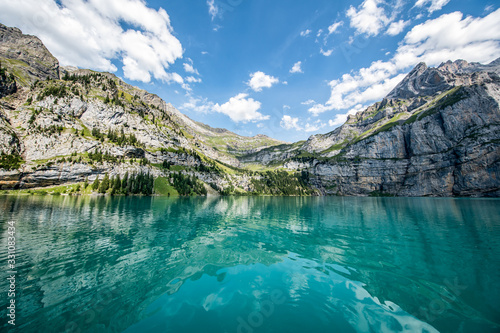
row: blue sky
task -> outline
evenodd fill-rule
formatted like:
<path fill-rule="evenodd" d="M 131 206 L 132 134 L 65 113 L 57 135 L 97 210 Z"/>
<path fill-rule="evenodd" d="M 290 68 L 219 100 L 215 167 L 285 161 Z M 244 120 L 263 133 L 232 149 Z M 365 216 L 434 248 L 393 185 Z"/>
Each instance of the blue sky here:
<path fill-rule="evenodd" d="M 228 0 L 170 1 L 110 0 L 1 0 L 0 5 L 0 23 L 21 28 L 23 32 L 39 36 L 62 64 L 113 72 L 127 82 L 157 94 L 193 119 L 217 127 L 223 127 L 243 135 L 265 134 L 289 142 L 306 139 L 312 134 L 329 132 L 343 123 L 346 117 L 380 100 L 421 60 L 434 67 L 447 60 L 465 59 L 469 61 L 489 62 L 500 56 L 500 7 L 496 1 L 468 0 L 386 0 L 344 1 L 318 0 L 302 1 Z"/>

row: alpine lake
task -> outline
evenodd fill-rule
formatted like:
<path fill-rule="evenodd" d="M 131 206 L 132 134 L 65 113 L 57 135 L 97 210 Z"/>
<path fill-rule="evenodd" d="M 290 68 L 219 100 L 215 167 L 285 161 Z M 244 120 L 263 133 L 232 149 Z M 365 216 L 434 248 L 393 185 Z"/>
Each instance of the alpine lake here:
<path fill-rule="evenodd" d="M 500 332 L 500 199 L 314 197 L 198 197 L 183 198 L 149 197 L 0 196 L 1 262 L 0 332 L 233 332 L 237 333 L 288 332 Z M 15 227 L 15 265 L 9 269 L 8 264 L 9 227 Z M 11 300 L 15 299 L 15 326 L 8 324 Z M 14 275 L 15 297 L 7 296 Z"/>

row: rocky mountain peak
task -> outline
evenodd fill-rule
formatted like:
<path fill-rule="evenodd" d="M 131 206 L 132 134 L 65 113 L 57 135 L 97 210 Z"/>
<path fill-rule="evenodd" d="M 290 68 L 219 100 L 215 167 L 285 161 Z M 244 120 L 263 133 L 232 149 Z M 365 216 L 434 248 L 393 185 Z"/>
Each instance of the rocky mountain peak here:
<path fill-rule="evenodd" d="M 443 63 L 437 67 L 440 70 L 451 73 L 462 73 L 469 69 L 474 66 L 471 66 L 467 61 L 460 59 L 455 61 L 447 60 L 449 61 Z"/>
<path fill-rule="evenodd" d="M 0 23 L 0 60 L 4 67 L 10 68 L 12 72 L 17 72 L 17 81 L 23 86 L 27 86 L 37 80 L 44 80 L 48 78 L 53 79 L 59 79 L 59 62 L 49 51 L 38 37 L 23 34 L 20 29 L 8 27 Z"/>
<path fill-rule="evenodd" d="M 470 63 L 464 60 L 448 61 L 443 63 L 436 68 L 432 67 L 427 67 L 426 63 L 420 63 L 388 94 L 387 98 L 400 99 L 406 99 L 424 96 L 432 96 L 439 92 L 445 91 L 455 86 L 473 83 L 472 78 L 467 74 L 476 73 L 495 72 L 500 74 L 500 58 L 486 65 L 474 62 Z M 477 77 L 476 80 L 483 80 Z"/>
<path fill-rule="evenodd" d="M 469 74 L 475 72 L 500 72 L 500 57 L 492 62 L 486 65 L 480 64 L 482 63 L 472 62 L 470 63 L 466 61 L 461 59 L 454 61 L 448 61 L 443 63 L 439 66 L 437 68 L 442 71 L 455 74 Z"/>
<path fill-rule="evenodd" d="M 448 81 L 446 75 L 438 69 L 434 68 L 430 68 L 424 63 L 420 63 L 391 91 L 386 98 L 403 99 L 407 99 L 427 95 L 425 96 L 433 95 L 437 92 L 449 89 Z"/>

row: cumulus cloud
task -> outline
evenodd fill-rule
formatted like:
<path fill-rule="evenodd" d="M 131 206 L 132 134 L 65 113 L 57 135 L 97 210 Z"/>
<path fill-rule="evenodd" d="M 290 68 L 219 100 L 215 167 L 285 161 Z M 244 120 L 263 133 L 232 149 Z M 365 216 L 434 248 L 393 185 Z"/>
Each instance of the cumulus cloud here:
<path fill-rule="evenodd" d="M 217 112 L 222 113 L 228 116 L 235 122 L 245 122 L 253 121 L 266 120 L 270 118 L 270 116 L 261 114 L 261 113 L 257 111 L 261 108 L 261 103 L 251 98 L 248 98 L 248 94 L 241 93 L 236 96 L 230 98 L 229 101 L 221 105 L 217 104 L 213 105 L 213 110 Z"/>
<path fill-rule="evenodd" d="M 298 125 L 298 121 L 299 121 L 298 117 L 292 117 L 288 115 L 284 115 L 281 120 L 280 125 L 281 127 L 286 129 L 288 130 L 292 129 L 299 130 L 299 131 L 303 129 Z"/>
<path fill-rule="evenodd" d="M 149 83 L 152 77 L 167 82 L 177 79 L 166 71 L 178 58 L 182 58 L 183 52 L 182 46 L 178 39 L 173 36 L 173 30 L 167 12 L 161 8 L 157 10 L 148 7 L 143 0 L 62 0 L 57 2 L 53 0 L 18 0 L 0 2 L 0 19 L 4 24 L 21 28 L 24 32 L 39 36 L 47 47 L 60 61 L 64 65 L 71 65 L 105 71 L 115 72 L 118 68 L 111 62 L 115 60 L 122 63 L 125 78 Z M 125 23 L 127 28 L 121 27 L 120 22 Z"/>
<path fill-rule="evenodd" d="M 328 29 L 329 34 L 331 34 L 337 31 L 339 27 L 341 27 L 343 25 L 343 21 L 339 21 L 341 22 L 337 22 L 329 26 Z"/>
<path fill-rule="evenodd" d="M 366 0 L 357 8 L 351 6 L 347 12 L 347 16 L 350 20 L 350 26 L 356 29 L 357 33 L 375 36 L 388 24 L 390 23 L 391 19 L 387 17 L 383 8 L 380 6 L 384 2 L 380 0 Z"/>
<path fill-rule="evenodd" d="M 327 125 L 318 120 L 314 123 L 313 124 L 307 123 L 306 124 L 304 128 L 304 131 L 307 132 L 313 132 L 317 131 L 326 126 Z"/>
<path fill-rule="evenodd" d="M 367 107 L 360 104 L 356 105 L 356 106 L 345 113 L 335 115 L 335 118 L 328 121 L 328 125 L 331 127 L 336 127 L 342 125 L 346 122 L 349 115 L 354 115 L 358 112 L 363 110 Z"/>
<path fill-rule="evenodd" d="M 262 88 L 271 88 L 273 84 L 279 83 L 279 79 L 272 76 L 266 74 L 260 71 L 250 74 L 250 79 L 247 83 L 248 86 L 255 91 L 258 92 L 262 91 Z"/>
<path fill-rule="evenodd" d="M 327 57 L 328 57 L 333 53 L 333 49 L 328 50 L 326 51 L 322 49 L 321 48 L 320 53 L 323 55 Z"/>
<path fill-rule="evenodd" d="M 390 61 L 375 61 L 368 67 L 353 73 L 343 75 L 340 79 L 331 81 L 329 85 L 331 89 L 331 96 L 325 104 L 315 104 L 308 111 L 316 115 L 326 111 L 347 109 L 359 104 L 363 104 L 381 99 L 385 96 L 404 78 L 405 74 L 410 68 L 423 61 L 430 66 L 435 66 L 447 60 L 465 59 L 469 61 L 487 63 L 497 58 L 500 53 L 500 30 L 497 25 L 500 20 L 500 9 L 482 18 L 464 17 L 462 13 L 458 12 L 443 15 L 435 19 L 429 20 L 412 28 L 406 35 Z"/>
<path fill-rule="evenodd" d="M 186 81 L 190 83 L 200 83 L 202 82 L 201 78 L 196 78 L 192 76 L 189 76 L 185 78 L 185 82 Z"/>
<path fill-rule="evenodd" d="M 499 27 L 500 17 L 500 9 L 482 18 L 464 17 L 461 11 L 443 15 L 435 19 L 427 21 L 412 28 L 405 37 L 403 43 L 398 49 L 393 60 L 394 64 L 399 68 L 412 66 L 421 61 L 425 62 L 429 65 L 437 65 L 442 62 L 448 60 L 465 59 L 469 61 L 488 62 L 497 58 L 500 53 L 500 31 Z"/>
<path fill-rule="evenodd" d="M 289 115 L 283 115 L 283 116 L 280 122 L 280 126 L 285 129 L 288 130 L 295 129 L 293 130 L 308 132 L 313 132 L 317 131 L 326 126 L 326 124 L 321 122 L 322 121 L 318 120 L 311 124 L 312 123 L 306 123 L 303 127 L 299 125 L 299 118 L 297 117 L 293 117 Z"/>
<path fill-rule="evenodd" d="M 290 71 L 290 73 L 303 73 L 302 68 L 301 70 L 301 66 L 302 62 L 301 61 L 297 61 L 299 62 L 295 63 Z"/>
<path fill-rule="evenodd" d="M 199 72 L 194 68 L 192 64 L 188 63 L 184 63 L 183 65 L 185 72 L 193 74 L 199 75 Z"/>
<path fill-rule="evenodd" d="M 309 35 L 312 31 L 308 29 L 304 31 L 302 31 L 300 32 L 300 36 L 305 37 Z"/>
<path fill-rule="evenodd" d="M 404 29 L 408 24 L 409 26 L 410 21 L 408 21 L 400 20 L 396 22 L 392 22 L 389 26 L 386 32 L 386 34 L 393 36 L 400 34 Z"/>
<path fill-rule="evenodd" d="M 189 101 L 182 104 L 179 108 L 180 110 L 193 111 L 201 113 L 207 113 L 216 112 L 224 114 L 230 117 L 235 122 L 241 122 L 245 123 L 250 122 L 255 122 L 263 120 L 268 120 L 271 116 L 265 115 L 257 111 L 261 109 L 261 103 L 251 98 L 248 98 L 248 94 L 241 93 L 229 99 L 229 101 L 221 105 L 220 104 L 216 104 L 206 98 L 189 96 Z"/>
<path fill-rule="evenodd" d="M 184 110 L 189 110 L 202 113 L 207 113 L 213 110 L 214 104 L 213 102 L 208 101 L 208 99 L 197 98 L 190 95 L 189 100 L 189 101 L 180 106 L 179 109 Z"/>
<path fill-rule="evenodd" d="M 430 6 L 428 8 L 429 13 L 440 10 L 447 4 L 448 4 L 450 0 L 419 0 L 415 3 L 415 7 L 422 7 L 428 4 L 430 4 Z"/>

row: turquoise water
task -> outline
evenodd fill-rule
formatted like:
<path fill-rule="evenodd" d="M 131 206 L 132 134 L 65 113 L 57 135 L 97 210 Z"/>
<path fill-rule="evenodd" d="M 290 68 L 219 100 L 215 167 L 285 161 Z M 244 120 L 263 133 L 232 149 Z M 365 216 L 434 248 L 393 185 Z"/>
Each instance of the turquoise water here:
<path fill-rule="evenodd" d="M 2 243 L 0 261 L 4 268 L 7 262 L 8 221 L 15 221 L 17 242 L 16 311 L 16 331 L 24 332 L 377 332 L 500 332 L 500 200 L 475 199 L 385 198 L 273 198 L 269 197 L 181 198 L 0 197 Z M 7 323 L 7 268 L 0 272 L 1 285 L 0 310 L 2 332 L 12 329 Z"/>

